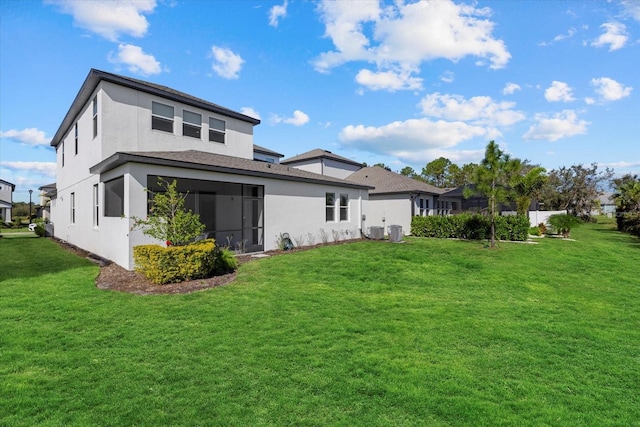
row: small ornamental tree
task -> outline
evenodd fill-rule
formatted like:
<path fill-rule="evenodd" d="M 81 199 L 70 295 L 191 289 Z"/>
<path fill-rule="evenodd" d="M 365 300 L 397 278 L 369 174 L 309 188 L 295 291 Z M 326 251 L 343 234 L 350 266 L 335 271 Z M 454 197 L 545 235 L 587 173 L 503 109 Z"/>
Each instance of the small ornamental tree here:
<path fill-rule="evenodd" d="M 569 214 L 556 214 L 549 217 L 548 221 L 558 232 L 562 234 L 564 238 L 569 238 L 570 236 L 571 229 L 581 224 L 582 222 L 579 218 L 573 215 Z"/>
<path fill-rule="evenodd" d="M 177 191 L 177 183 L 176 179 L 170 183 L 159 177 L 158 186 L 164 191 L 154 192 L 145 188 L 146 192 L 152 195 L 151 206 L 147 219 L 133 217 L 134 222 L 133 229 L 141 228 L 145 234 L 165 242 L 169 245 L 185 245 L 194 239 L 204 231 L 205 225 L 201 223 L 200 217 L 184 207 L 186 195 Z"/>

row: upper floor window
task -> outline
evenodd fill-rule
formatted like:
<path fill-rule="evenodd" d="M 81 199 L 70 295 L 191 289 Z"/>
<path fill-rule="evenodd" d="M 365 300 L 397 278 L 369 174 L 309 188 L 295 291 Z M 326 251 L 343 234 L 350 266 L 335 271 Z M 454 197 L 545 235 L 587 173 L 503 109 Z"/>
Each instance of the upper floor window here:
<path fill-rule="evenodd" d="M 173 133 L 174 111 L 174 107 L 156 102 L 152 100 L 152 129 L 158 130 L 166 132 Z"/>
<path fill-rule="evenodd" d="M 325 205 L 326 215 L 326 221 L 328 222 L 335 221 L 335 193 L 326 193 L 326 201 Z"/>
<path fill-rule="evenodd" d="M 200 139 L 201 137 L 202 115 L 185 110 L 183 112 L 183 135 Z"/>
<path fill-rule="evenodd" d="M 209 120 L 209 141 L 221 143 L 225 143 L 225 139 L 226 125 L 225 121 L 217 119 L 210 117 Z"/>
<path fill-rule="evenodd" d="M 78 125 L 76 122 L 74 129 L 75 127 L 75 134 L 74 138 L 75 142 L 75 155 L 79 154 L 78 153 Z"/>
<path fill-rule="evenodd" d="M 97 95 L 93 100 L 92 105 L 93 103 L 93 138 L 97 137 L 98 131 L 98 110 Z"/>
<path fill-rule="evenodd" d="M 61 158 L 61 166 L 64 167 L 65 163 L 65 153 L 64 142 L 63 140 L 60 144 Z"/>

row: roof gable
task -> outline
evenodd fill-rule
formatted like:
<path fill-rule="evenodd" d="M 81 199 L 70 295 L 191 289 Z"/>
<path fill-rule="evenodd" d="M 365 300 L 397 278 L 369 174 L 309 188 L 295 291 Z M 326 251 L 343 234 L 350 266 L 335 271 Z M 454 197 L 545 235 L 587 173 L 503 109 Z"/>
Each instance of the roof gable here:
<path fill-rule="evenodd" d="M 301 162 L 309 160 L 320 159 L 329 159 L 343 163 L 351 165 L 358 166 L 362 167 L 362 163 L 357 162 L 353 160 L 337 155 L 327 150 L 319 149 L 315 149 L 310 151 L 309 151 L 281 161 L 280 164 L 289 164 Z"/>

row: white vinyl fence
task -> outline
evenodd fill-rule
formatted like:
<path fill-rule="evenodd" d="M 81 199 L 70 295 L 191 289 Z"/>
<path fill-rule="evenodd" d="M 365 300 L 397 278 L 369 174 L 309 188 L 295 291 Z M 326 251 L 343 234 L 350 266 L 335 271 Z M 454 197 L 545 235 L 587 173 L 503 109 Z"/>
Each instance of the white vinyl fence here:
<path fill-rule="evenodd" d="M 541 223 L 548 225 L 548 218 L 553 215 L 558 214 L 566 214 L 566 211 L 529 211 L 529 215 L 530 225 L 532 227 L 539 225 Z M 511 215 L 515 215 L 518 213 L 515 211 L 502 211 L 501 215 L 507 216 Z"/>

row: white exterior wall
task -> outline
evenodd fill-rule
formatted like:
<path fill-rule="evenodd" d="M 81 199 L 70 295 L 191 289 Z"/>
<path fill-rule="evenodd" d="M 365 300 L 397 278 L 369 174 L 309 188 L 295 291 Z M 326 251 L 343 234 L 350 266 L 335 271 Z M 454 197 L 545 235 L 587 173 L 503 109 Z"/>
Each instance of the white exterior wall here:
<path fill-rule="evenodd" d="M 217 114 L 107 82 L 102 81 L 99 86 L 103 95 L 101 100 L 102 114 L 103 143 L 102 158 L 105 158 L 119 151 L 172 151 L 195 150 L 249 159 L 253 159 L 253 124 Z M 173 133 L 151 129 L 151 115 L 152 100 L 157 102 L 174 107 Z M 184 109 L 202 115 L 201 139 L 182 136 L 183 113 Z M 209 141 L 209 116 L 226 122 L 225 144 Z"/>
<path fill-rule="evenodd" d="M 0 181 L 0 201 L 5 202 L 5 203 L 0 204 L 0 221 L 5 222 L 11 222 L 12 218 L 11 214 L 12 212 L 12 199 L 13 187 L 9 184 L 3 181 Z"/>
<path fill-rule="evenodd" d="M 393 225 L 398 225 L 402 226 L 402 230 L 405 235 L 410 234 L 411 214 L 411 206 L 412 202 L 407 194 L 393 194 L 389 195 L 369 195 L 369 199 L 365 204 L 365 212 L 366 216 L 365 227 L 367 229 L 372 226 L 383 226 L 386 235 L 388 232 L 388 226 Z"/>

